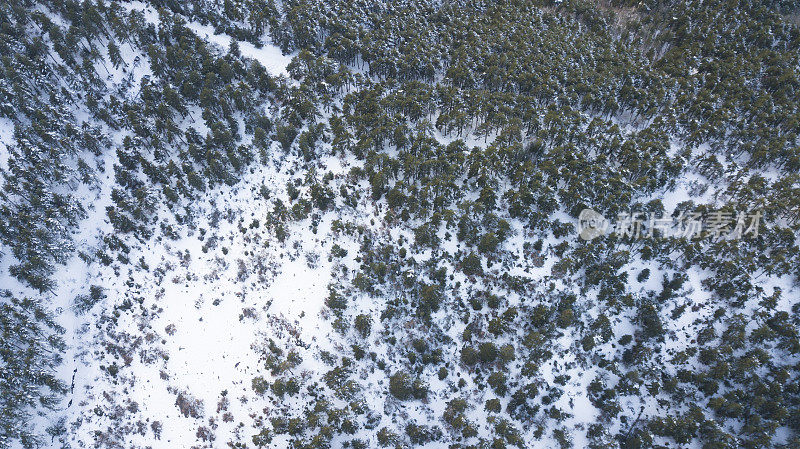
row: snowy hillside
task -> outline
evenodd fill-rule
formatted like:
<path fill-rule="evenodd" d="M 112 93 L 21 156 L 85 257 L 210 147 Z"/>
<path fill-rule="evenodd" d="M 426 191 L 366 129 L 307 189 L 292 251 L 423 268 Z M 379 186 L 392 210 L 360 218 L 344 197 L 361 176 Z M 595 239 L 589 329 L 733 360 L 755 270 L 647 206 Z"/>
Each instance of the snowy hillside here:
<path fill-rule="evenodd" d="M 5 448 L 589 448 L 800 448 L 800 77 L 800 10 L 792 2 L 450 1 L 361 2 L 333 0 L 68 2 L 11 0 L 0 7 L 0 449 Z"/>

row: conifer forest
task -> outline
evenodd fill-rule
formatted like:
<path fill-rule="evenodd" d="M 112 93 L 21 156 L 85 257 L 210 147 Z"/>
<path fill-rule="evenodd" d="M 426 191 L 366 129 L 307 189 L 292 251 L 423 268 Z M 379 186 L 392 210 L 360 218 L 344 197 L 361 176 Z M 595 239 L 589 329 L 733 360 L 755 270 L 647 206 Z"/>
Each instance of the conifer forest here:
<path fill-rule="evenodd" d="M 0 449 L 380 449 L 800 449 L 800 0 L 0 0 Z"/>

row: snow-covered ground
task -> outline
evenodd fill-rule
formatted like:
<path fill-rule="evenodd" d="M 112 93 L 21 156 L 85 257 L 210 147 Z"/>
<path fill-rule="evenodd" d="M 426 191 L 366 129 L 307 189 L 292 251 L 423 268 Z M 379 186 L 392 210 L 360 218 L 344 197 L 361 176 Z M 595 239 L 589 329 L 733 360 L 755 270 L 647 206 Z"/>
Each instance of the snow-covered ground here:
<path fill-rule="evenodd" d="M 333 275 L 327 252 L 334 239 L 330 231 L 331 213 L 321 220 L 314 235 L 308 223 L 294 224 L 287 242 L 278 242 L 263 223 L 271 203 L 259 193 L 262 185 L 278 193 L 290 178 L 285 169 L 293 164 L 285 159 L 276 171 L 269 163 L 248 174 L 235 187 L 223 186 L 212 191 L 195 207 L 196 219 L 191 227 L 174 225 L 180 238 L 173 240 L 159 236 L 131 249 L 130 260 L 140 262 L 136 270 L 114 264 L 108 267 L 97 264 L 87 267 L 75 261 L 59 273 L 60 296 L 70 298 L 93 282 L 103 287 L 108 297 L 87 314 L 73 317 L 83 324 L 68 342 L 75 347 L 76 359 L 65 364 L 65 373 L 77 368 L 68 421 L 81 424 L 69 437 L 76 442 L 92 442 L 96 432 L 113 432 L 117 427 L 139 422 L 164 424 L 156 440 L 151 430 L 130 439 L 135 444 L 167 448 L 192 446 L 196 434 L 186 429 L 201 426 L 204 421 L 182 416 L 175 405 L 177 394 L 188 392 L 203 403 L 205 421 L 217 416 L 217 434 L 234 434 L 239 422 L 247 421 L 250 413 L 257 412 L 262 405 L 245 401 L 252 394 L 251 379 L 259 372 L 261 348 L 270 338 L 285 339 L 290 332 L 307 346 L 304 369 L 315 370 L 315 354 L 325 342 L 331 324 L 319 316 Z M 215 410 L 224 390 L 235 420 L 226 422 Z M 113 405 L 130 404 L 130 409 L 121 416 L 115 415 Z M 111 365 L 119 369 L 114 376 L 105 375 Z M 263 224 L 251 228 L 254 219 Z M 108 317 L 116 323 L 103 322 Z"/>
<path fill-rule="evenodd" d="M 359 268 L 360 237 L 335 231 L 334 219 L 361 226 L 377 246 L 388 243 L 406 247 L 414 240 L 414 219 L 393 227 L 382 222 L 387 210 L 385 201 L 372 203 L 367 182 L 357 184 L 357 208 L 341 208 L 344 198 L 337 196 L 337 211 L 289 223 L 287 240 L 281 242 L 268 224 L 275 198 L 289 204 L 286 186 L 309 173 L 301 158 L 282 152 L 274 142 L 267 162 L 250 166 L 234 186 L 219 185 L 186 205 L 181 223 L 165 204 L 158 208 L 155 235 L 145 240 L 128 239 L 130 265 L 116 260 L 107 266 L 75 256 L 55 274 L 58 287 L 49 297 L 66 331 L 67 352 L 59 375 L 72 388 L 57 416 L 38 416 L 36 425 L 43 429 L 61 417 L 66 430 L 49 442 L 51 447 L 88 447 L 113 446 L 161 448 L 226 447 L 230 443 L 250 444 L 257 428 L 272 412 L 289 403 L 268 400 L 254 391 L 253 378 L 267 375 L 264 356 L 269 341 L 296 349 L 303 360 L 293 373 L 311 383 L 320 381 L 329 367 L 321 355 L 354 344 L 354 337 L 338 334 L 325 302 L 331 285 L 350 287 Z M 448 401 L 461 394 L 475 406 L 465 414 L 485 434 L 490 434 L 492 415 L 480 406 L 494 395 L 486 385 L 485 372 L 474 373 L 459 364 L 460 348 L 450 344 L 443 356 L 449 375 L 441 380 L 432 366 L 415 373 L 431 387 L 429 399 L 401 406 L 387 394 L 388 374 L 403 368 L 405 354 L 385 341 L 396 330 L 384 328 L 379 316 L 394 292 L 378 298 L 349 288 L 347 316 L 351 319 L 362 313 L 373 318 L 374 331 L 363 345 L 388 367 L 379 371 L 365 366 L 354 370 L 368 408 L 385 414 L 380 423 L 401 432 L 403 420 L 440 423 Z M 503 293 L 507 306 L 525 308 L 554 301 L 543 292 L 576 291 L 583 316 L 592 321 L 608 313 L 598 302 L 596 293 L 553 275 L 555 238 L 544 238 L 540 263 L 531 263 L 524 245 L 534 239 L 523 222 L 509 218 L 510 236 L 503 246 L 507 260 L 486 270 L 497 279 L 501 272 L 531 280 L 530 295 Z M 588 386 L 601 372 L 578 355 L 579 331 L 572 327 L 546 344 L 556 354 L 535 369 L 545 389 L 563 382 L 554 404 L 569 413 L 558 425 L 568 428 L 575 448 L 588 446 L 585 423 L 596 422 L 600 413 L 588 396 Z M 690 308 L 668 323 L 661 361 L 685 349 L 697 333 L 698 323 L 715 312 L 713 299 L 701 282 L 713 274 L 696 268 L 686 271 L 687 282 L 677 295 Z M 111 150 L 97 161 L 103 169 L 94 188 L 82 186 L 74 193 L 83 200 L 88 214 L 75 236 L 76 246 L 87 254 L 101 246 L 101 237 L 114 231 L 107 217 L 116 156 Z M 419 267 L 427 263 L 447 269 L 450 297 L 467 298 L 481 288 L 492 293 L 497 286 L 482 280 L 472 281 L 457 267 L 456 256 L 468 248 L 442 228 L 437 235 L 443 241 L 439 250 L 417 249 L 410 255 Z M 143 54 L 126 45 L 120 47 L 125 70 L 96 61 L 97 71 L 107 71 L 109 86 L 135 97 L 143 78 L 152 74 Z M 630 274 L 627 285 L 632 294 L 645 297 L 661 290 L 663 277 L 677 274 L 655 261 L 636 259 L 619 270 Z M 695 189 L 708 181 L 690 170 L 668 191 L 655 193 L 651 199 L 661 199 L 668 214 L 682 201 L 714 202 L 711 192 Z M 288 76 L 287 67 L 294 55 L 283 55 L 277 46 L 237 42 L 243 56 L 259 61 L 272 76 Z M 619 338 L 636 333 L 635 316 L 629 311 L 611 315 L 612 337 L 598 347 L 611 361 L 624 350 Z M 331 188 L 338 193 L 356 160 L 328 155 L 314 163 L 317 177 L 332 173 Z M 469 324 L 447 307 L 434 314 L 435 327 L 451 340 L 460 343 Z M 656 414 L 661 406 L 654 397 L 620 400 L 626 415 Z M 225 53 L 233 38 L 194 21 L 186 26 Z M 74 298 L 88 293 L 92 285 L 102 288 L 104 298 L 85 314 L 73 309 Z M 432 135 L 443 145 L 462 137 L 468 146 L 484 147 L 495 136 L 445 135 L 435 130 Z M 0 168 L 6 166 L 14 126 L 0 117 Z M 757 282 L 769 294 L 778 286 L 785 297 L 798 294 L 789 279 L 766 277 Z M 123 4 L 128 11 L 141 11 L 146 21 L 159 24 L 157 10 L 139 1 Z M 534 448 L 556 447 L 556 441 L 547 434 L 533 439 L 534 428 L 520 429 Z M 182 129 L 192 126 L 202 135 L 208 132 L 198 107 L 183 119 Z M 408 318 L 402 336 L 427 338 L 420 323 Z M 30 293 L 2 269 L 0 283 L 20 293 Z M 510 379 L 522 378 L 523 360 L 515 360 L 506 367 Z M 375 447 L 375 433 L 363 429 L 358 435 Z M 345 257 L 330 257 L 334 244 L 348 251 Z M 113 146 L 120 147 L 124 132 L 110 136 Z M 652 273 L 645 281 L 634 280 L 645 267 Z M 90 122 L 89 111 L 78 110 L 75 115 Z M 613 387 L 622 377 L 609 374 L 608 384 Z M 276 439 L 272 447 L 286 447 L 285 437 Z M 558 218 L 569 223 L 572 217 L 561 211 Z M 498 345 L 512 341 L 509 336 L 499 336 Z M 522 330 L 513 329 L 513 337 L 521 340 Z M 777 307 L 789 311 L 786 299 Z M 6 255 L 0 266 L 7 267 L 10 256 Z M 478 199 L 476 191 L 464 199 Z M 503 408 L 511 401 L 501 396 Z M 448 447 L 443 442 L 426 447 Z"/>

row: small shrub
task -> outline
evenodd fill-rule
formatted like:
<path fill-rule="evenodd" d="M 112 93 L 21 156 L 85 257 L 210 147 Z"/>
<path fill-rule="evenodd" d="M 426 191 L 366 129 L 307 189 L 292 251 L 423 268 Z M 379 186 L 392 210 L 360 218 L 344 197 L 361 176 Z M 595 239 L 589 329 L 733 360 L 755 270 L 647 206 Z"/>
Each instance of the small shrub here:
<path fill-rule="evenodd" d="M 179 409 L 182 415 L 186 417 L 190 417 L 198 419 L 202 417 L 204 413 L 203 408 L 203 402 L 191 396 L 189 393 L 183 392 L 178 394 L 175 404 Z"/>
<path fill-rule="evenodd" d="M 360 336 L 365 339 L 370 335 L 371 331 L 371 316 L 364 314 L 359 314 L 355 319 L 354 327 Z"/>
<path fill-rule="evenodd" d="M 260 395 L 262 395 L 266 392 L 269 387 L 269 383 L 263 377 L 259 376 L 252 379 L 252 387 L 254 391 Z"/>

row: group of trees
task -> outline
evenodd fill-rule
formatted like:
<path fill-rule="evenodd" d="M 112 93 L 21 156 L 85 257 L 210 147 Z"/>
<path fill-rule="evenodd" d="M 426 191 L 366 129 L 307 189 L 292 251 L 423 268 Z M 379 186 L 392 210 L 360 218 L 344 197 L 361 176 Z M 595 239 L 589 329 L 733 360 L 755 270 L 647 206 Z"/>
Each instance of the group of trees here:
<path fill-rule="evenodd" d="M 46 303 L 34 298 L 18 298 L 6 289 L 0 292 L 0 354 L 2 362 L 0 369 L 0 446 L 8 447 L 14 442 L 19 442 L 24 447 L 36 447 L 43 442 L 41 433 L 31 424 L 37 409 L 55 408 L 68 388 L 55 374 L 55 370 L 61 362 L 65 344 L 61 337 L 63 330 L 56 322 Z"/>
<path fill-rule="evenodd" d="M 744 332 L 738 349 L 721 333 L 709 340 L 688 342 L 686 350 L 671 359 L 663 352 L 667 341 L 676 338 L 671 322 L 686 313 L 684 278 L 665 278 L 661 294 L 635 291 L 632 274 L 624 271 L 638 260 L 657 262 L 665 272 L 698 268 L 715 273 L 702 284 L 724 305 L 743 312 L 762 302 L 753 278 L 792 273 L 788 260 L 797 260 L 797 247 L 790 237 L 797 230 L 794 163 L 797 149 L 796 96 L 797 27 L 782 18 L 783 11 L 748 2 L 693 5 L 679 12 L 667 5 L 637 5 L 634 20 L 615 20 L 617 10 L 572 1 L 548 6 L 514 2 L 458 8 L 456 3 L 384 5 L 366 11 L 359 3 L 308 2 L 287 5 L 314 14 L 285 16 L 293 29 L 305 29 L 295 48 L 365 70 L 370 74 L 342 93 L 341 115 L 329 121 L 333 151 L 354 153 L 364 166 L 353 174 L 369 183 L 372 199 L 387 206 L 386 223 L 413 232 L 410 254 L 434 251 L 424 266 L 378 236 L 365 238 L 350 295 L 390 296 L 382 315 L 382 327 L 396 334 L 380 343 L 406 357 L 373 362 L 388 375 L 389 393 L 405 401 L 415 399 L 411 381 L 419 374 L 447 378 L 455 361 L 461 373 L 481 373 L 504 405 L 499 412 L 524 425 L 562 419 L 568 412 L 556 405 L 560 392 L 542 379 L 542 367 L 561 354 L 557 339 L 565 333 L 573 336 L 580 359 L 622 380 L 606 385 L 599 374 L 594 405 L 604 411 L 604 420 L 619 424 L 616 436 L 596 426 L 587 431 L 592 447 L 654 447 L 669 439 L 680 445 L 697 440 L 707 447 L 759 447 L 779 444 L 778 427 L 796 428 L 797 394 L 789 387 L 779 400 L 768 392 L 791 383 L 797 322 L 775 320 L 755 334 L 771 335 L 767 341 Z M 701 242 L 682 239 L 626 240 L 614 237 L 577 245 L 569 241 L 571 227 L 552 217 L 560 211 L 575 218 L 585 206 L 611 217 L 632 209 L 664 215 L 663 205 L 648 198 L 675 189 L 684 174 L 695 170 L 718 196 L 717 204 L 683 206 L 705 212 L 765 209 L 764 234 L 751 240 Z M 532 251 L 534 257 L 558 257 L 552 273 L 568 285 L 538 297 L 512 277 L 494 278 L 489 267 L 496 261 L 512 264 L 509 221 L 522 219 L 525 234 L 556 242 Z M 431 341 L 431 350 L 459 356 L 437 360 L 413 349 L 404 322 L 411 319 Z M 445 332 L 433 317 L 441 310 L 461 316 L 467 326 L 459 341 L 434 337 Z M 497 304 L 481 311 L 479 298 L 467 305 L 462 284 L 519 302 L 505 309 Z M 662 404 L 661 412 L 646 414 L 619 405 L 632 402 Z M 337 329 L 349 336 L 345 322 L 352 318 L 344 300 L 336 310 Z M 615 335 L 611 326 L 630 313 L 633 335 Z M 710 308 L 710 327 L 728 327 L 732 316 Z M 720 345 L 728 360 L 710 358 L 708 345 Z M 688 414 L 680 411 L 686 394 L 696 406 Z M 453 241 L 465 250 L 458 255 L 442 249 Z M 767 167 L 779 174 L 769 182 L 758 174 Z M 570 445 L 562 429 L 550 433 L 561 444 Z M 787 314 L 773 303 L 762 309 L 768 314 Z M 752 400 L 735 391 L 765 391 Z M 300 84 L 316 78 L 312 73 L 297 73 Z M 763 378 L 763 386 L 744 373 L 755 370 Z M 709 362 L 713 376 L 696 367 Z M 677 375 L 666 374 L 664 364 L 676 367 Z M 585 295 L 597 291 L 594 305 Z M 738 411 L 725 411 L 730 399 Z M 777 348 L 778 334 L 788 339 Z M 342 51 L 344 41 L 356 51 Z M 580 299 L 569 293 L 579 287 Z"/>
<path fill-rule="evenodd" d="M 585 431 L 591 447 L 642 448 L 699 441 L 705 447 L 779 447 L 783 427 L 795 441 L 800 429 L 800 393 L 797 389 L 797 301 L 759 287 L 759 277 L 800 276 L 796 233 L 800 224 L 800 99 L 800 28 L 788 18 L 798 11 L 790 2 L 720 1 L 663 2 L 509 1 L 496 2 L 323 0 L 154 2 L 159 20 L 151 24 L 142 12 L 102 1 L 10 1 L 0 7 L 0 119 L 13 127 L 0 186 L 0 250 L 13 277 L 43 294 L 37 300 L 2 295 L 2 445 L 13 439 L 35 442 L 26 422 L 31 405 L 52 406 L 63 387 L 51 374 L 62 346 L 43 297 L 54 289 L 53 272 L 75 252 L 72 234 L 87 212 L 76 197 L 81 185 L 96 189 L 107 158 L 113 162 L 112 203 L 105 212 L 114 229 L 86 260 L 126 265 L 130 242 L 154 238 L 166 213 L 179 224 L 190 221 L 192 200 L 223 184 L 234 185 L 249 167 L 293 154 L 303 171 L 286 186 L 286 196 L 265 196 L 264 228 L 283 243 L 295 222 L 309 220 L 315 233 L 322 213 L 361 216 L 359 200 L 372 201 L 383 227 L 399 231 L 400 239 L 339 220 L 334 231 L 360 245 L 356 255 L 336 246 L 330 260 L 354 259 L 358 269 L 331 290 L 326 302 L 343 348 L 313 382 L 293 375 L 299 356 L 270 345 L 264 373 L 251 385 L 259 395 L 299 400 L 276 410 L 251 441 L 257 446 L 269 445 L 275 435 L 289 435 L 294 447 L 327 447 L 339 438 L 354 448 L 368 445 L 353 435 L 373 428 L 382 447 L 445 441 L 464 447 L 523 447 L 526 440 L 552 438 L 564 448 L 571 444 L 563 425 L 571 416 L 564 390 L 575 370 L 557 362 L 567 353 L 595 376 L 584 391 L 600 415 Z M 698 178 L 712 201 L 680 204 L 680 210 L 706 213 L 763 210 L 764 221 L 757 239 L 704 241 L 670 238 L 630 240 L 615 236 L 578 242 L 569 222 L 588 206 L 610 218 L 627 211 L 670 213 L 655 198 L 673 191 L 688 174 Z M 259 62 L 243 57 L 236 39 L 261 45 L 265 35 L 287 52 L 297 51 L 285 78 L 272 77 Z M 401 414 L 391 425 L 367 407 L 361 370 L 383 371 L 386 400 Z M 195 34 L 186 21 L 199 21 L 235 38 L 221 52 Z M 700 284 L 719 306 L 691 304 L 684 271 L 710 273 Z M 355 167 L 339 178 L 313 168 L 330 154 L 352 158 Z M 430 400 L 447 400 L 445 412 L 423 423 L 404 412 Z M 690 312 L 699 335 L 673 348 L 677 322 Z M 659 292 L 640 289 L 650 275 L 637 268 L 645 262 L 664 278 Z M 351 298 L 367 296 L 382 306 L 379 318 L 357 308 Z M 529 274 L 544 266 L 551 259 L 548 277 Z M 102 294 L 93 290 L 90 308 Z M 473 418 L 486 410 L 485 423 Z"/>

